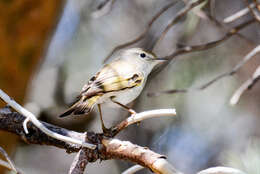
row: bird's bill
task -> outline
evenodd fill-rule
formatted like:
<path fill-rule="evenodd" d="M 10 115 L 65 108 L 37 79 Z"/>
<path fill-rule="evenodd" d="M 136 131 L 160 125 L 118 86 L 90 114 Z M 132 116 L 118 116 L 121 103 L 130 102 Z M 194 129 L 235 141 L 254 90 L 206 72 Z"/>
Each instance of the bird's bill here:
<path fill-rule="evenodd" d="M 166 58 L 162 58 L 164 57 L 160 58 L 156 58 L 153 60 L 161 60 L 166 61 L 170 59 Z"/>

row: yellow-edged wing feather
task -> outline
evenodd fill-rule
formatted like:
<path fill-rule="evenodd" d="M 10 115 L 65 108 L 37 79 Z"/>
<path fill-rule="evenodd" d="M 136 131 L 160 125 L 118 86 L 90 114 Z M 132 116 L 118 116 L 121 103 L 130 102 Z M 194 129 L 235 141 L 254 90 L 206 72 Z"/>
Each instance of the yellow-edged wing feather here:
<path fill-rule="evenodd" d="M 79 100 L 70 108 L 64 113 L 59 117 L 64 117 L 71 114 L 77 115 L 81 114 L 85 114 L 91 111 L 93 107 L 96 103 L 100 97 L 107 93 L 119 91 L 135 87 L 140 85 L 143 83 L 144 79 L 143 75 L 139 73 L 139 74 L 135 72 L 135 67 L 132 65 L 122 60 L 119 60 L 107 65 L 106 65 L 94 76 L 90 80 L 82 89 Z"/>

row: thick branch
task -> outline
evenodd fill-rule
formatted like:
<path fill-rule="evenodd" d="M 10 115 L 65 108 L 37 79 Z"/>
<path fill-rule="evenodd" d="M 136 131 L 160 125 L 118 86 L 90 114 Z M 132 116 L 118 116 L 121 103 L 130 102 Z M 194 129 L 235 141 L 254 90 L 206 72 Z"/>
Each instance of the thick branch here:
<path fill-rule="evenodd" d="M 69 174 L 83 174 L 87 164 L 88 164 L 88 157 L 85 151 L 87 150 L 83 148 L 77 153 L 77 154 L 72 163 L 69 171 Z"/>
<path fill-rule="evenodd" d="M 55 138 L 59 140 L 80 145 L 93 149 L 97 148 L 96 147 L 95 145 L 80 141 L 77 139 L 73 139 L 73 138 L 62 135 L 59 134 L 50 130 L 43 125 L 36 117 L 36 116 L 26 109 L 24 108 L 20 105 L 14 100 L 9 97 L 5 92 L 0 89 L 0 98 L 18 112 L 26 117 L 24 124 L 23 122 L 23 127 L 26 132 L 27 135 L 28 133 L 27 124 L 29 120 L 37 127 L 43 132 L 51 137 Z"/>
<path fill-rule="evenodd" d="M 59 127 L 46 123 L 42 122 L 42 124 L 52 131 L 69 137 L 78 139 L 82 141 L 86 141 L 91 143 L 97 145 L 98 148 L 93 150 L 86 148 L 82 148 L 82 153 L 84 152 L 88 162 L 93 162 L 99 159 L 103 160 L 112 159 L 121 159 L 131 161 L 141 165 L 149 168 L 153 171 L 159 173 L 178 173 L 167 161 L 164 156 L 156 153 L 152 151 L 145 147 L 138 146 L 126 141 L 122 141 L 115 139 L 106 138 L 103 134 L 92 133 L 90 132 L 86 133 L 86 139 L 84 133 L 80 133 L 72 131 Z M 16 112 L 11 112 L 9 108 L 4 109 L 0 110 L 0 130 L 11 132 L 16 134 L 22 138 L 26 142 L 30 144 L 50 145 L 65 149 L 69 153 L 76 152 L 80 151 L 81 147 L 77 145 L 64 142 L 53 138 L 49 136 L 44 133 L 38 128 L 29 121 L 28 126 L 29 134 L 25 134 L 23 127 L 23 122 L 26 118 L 20 114 Z M 76 169 L 78 167 L 72 167 L 72 169 Z M 87 163 L 84 163 L 85 166 Z M 79 153 L 79 157 L 81 156 Z"/>
<path fill-rule="evenodd" d="M 80 150 L 80 146 L 62 141 L 56 139 L 51 137 L 44 133 L 38 128 L 30 122 L 29 122 L 27 126 L 29 131 L 29 135 L 25 133 L 23 127 L 23 122 L 26 118 L 24 116 L 16 112 L 12 112 L 9 108 L 5 108 L 0 110 L 0 130 L 5 131 L 11 132 L 17 135 L 23 139 L 26 142 L 30 144 L 34 144 L 47 145 L 55 146 L 61 148 L 66 149 L 68 153 L 74 152 L 78 152 Z M 41 122 L 42 124 L 52 131 L 58 133 L 62 135 L 81 140 L 84 140 L 84 134 L 79 133 L 65 129 L 43 122 Z"/>
<path fill-rule="evenodd" d="M 181 174 L 181 172 L 179 172 L 172 166 L 166 161 L 166 157 L 156 153 L 152 151 L 147 148 L 132 144 L 131 142 L 125 141 L 123 142 L 119 140 L 115 139 L 104 139 L 103 138 L 102 143 L 106 148 L 106 154 L 111 158 L 116 158 L 125 160 L 129 160 L 139 164 L 145 167 L 149 168 L 154 172 L 160 174 L 166 173 L 177 174 Z"/>

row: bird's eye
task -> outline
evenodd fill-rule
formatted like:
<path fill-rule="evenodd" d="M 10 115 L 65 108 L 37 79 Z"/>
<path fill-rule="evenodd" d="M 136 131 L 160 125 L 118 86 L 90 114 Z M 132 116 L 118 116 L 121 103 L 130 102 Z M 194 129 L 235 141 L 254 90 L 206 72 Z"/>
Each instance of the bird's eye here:
<path fill-rule="evenodd" d="M 145 53 L 141 53 L 140 56 L 141 58 L 145 58 L 146 56 L 146 54 Z"/>

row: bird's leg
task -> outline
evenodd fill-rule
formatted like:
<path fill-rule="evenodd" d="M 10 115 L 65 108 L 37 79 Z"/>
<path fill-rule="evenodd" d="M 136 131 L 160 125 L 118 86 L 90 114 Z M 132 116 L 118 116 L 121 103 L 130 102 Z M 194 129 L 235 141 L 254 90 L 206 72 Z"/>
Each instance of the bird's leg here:
<path fill-rule="evenodd" d="M 114 97 L 112 97 L 110 98 L 113 103 L 117 104 L 128 111 L 130 113 L 132 114 L 130 115 L 135 115 L 136 113 L 134 110 L 123 104 L 114 100 Z"/>
<path fill-rule="evenodd" d="M 111 131 L 105 127 L 102 115 L 101 106 L 102 105 L 98 104 L 98 108 L 101 122 L 102 126 L 102 129 L 104 134 L 107 134 Z"/>

